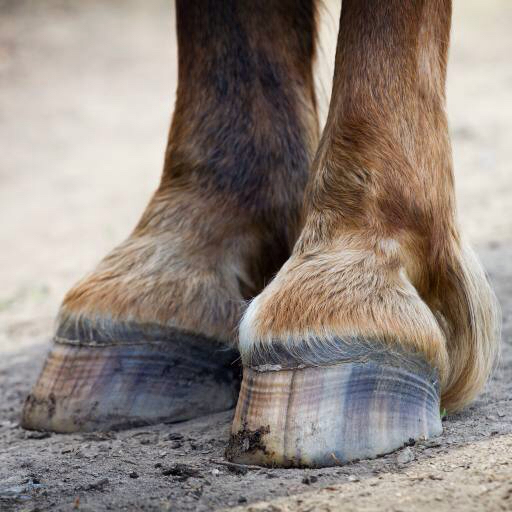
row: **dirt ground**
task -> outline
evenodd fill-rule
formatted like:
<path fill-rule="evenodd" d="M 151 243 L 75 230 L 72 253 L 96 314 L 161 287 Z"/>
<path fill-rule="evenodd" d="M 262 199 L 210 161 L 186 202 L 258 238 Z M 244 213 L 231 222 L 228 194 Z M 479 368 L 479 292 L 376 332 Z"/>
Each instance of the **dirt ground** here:
<path fill-rule="evenodd" d="M 464 413 L 446 418 L 444 436 L 372 461 L 363 461 L 342 467 L 317 470 L 279 470 L 225 465 L 223 454 L 232 412 L 183 423 L 104 434 L 56 435 L 23 431 L 17 424 L 22 402 L 38 373 L 49 345 L 54 315 L 65 290 L 131 230 L 158 181 L 176 81 L 173 15 L 167 0 L 87 0 L 0 0 L 0 297 L 0 511 L 209 510 L 239 507 L 257 511 L 335 511 L 512 510 L 512 172 L 512 4 L 511 0 L 456 1 L 448 89 L 448 107 L 452 133 L 461 225 L 481 256 L 503 308 L 503 349 L 500 363 L 485 393 Z M 325 60 L 332 59 L 332 45 L 327 45 Z M 326 16 L 332 33 L 336 22 Z"/>

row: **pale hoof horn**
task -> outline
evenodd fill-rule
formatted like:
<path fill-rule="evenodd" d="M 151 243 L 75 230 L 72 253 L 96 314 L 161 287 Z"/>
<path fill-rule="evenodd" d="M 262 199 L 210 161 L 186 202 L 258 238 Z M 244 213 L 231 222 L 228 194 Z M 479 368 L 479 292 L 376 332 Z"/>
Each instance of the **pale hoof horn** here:
<path fill-rule="evenodd" d="M 229 445 L 226 451 L 228 459 L 240 463 L 290 467 L 317 467 L 339 465 L 359 459 L 373 458 L 393 451 L 415 440 L 437 436 L 442 432 L 439 391 L 436 371 L 415 355 L 396 354 L 384 355 L 380 348 L 373 356 L 370 347 L 364 355 L 345 354 L 345 359 L 328 364 L 324 361 L 315 361 L 320 365 L 301 367 L 292 355 L 273 351 L 274 359 L 263 365 L 259 364 L 245 368 Z"/>
<path fill-rule="evenodd" d="M 122 324 L 100 331 L 88 325 L 86 329 L 60 329 L 37 382 L 25 402 L 21 423 L 24 428 L 62 432 L 120 429 L 163 422 L 175 422 L 229 409 L 235 405 L 239 382 L 238 378 L 239 370 L 233 363 L 238 357 L 237 353 L 214 341 L 200 336 L 148 325 Z"/>

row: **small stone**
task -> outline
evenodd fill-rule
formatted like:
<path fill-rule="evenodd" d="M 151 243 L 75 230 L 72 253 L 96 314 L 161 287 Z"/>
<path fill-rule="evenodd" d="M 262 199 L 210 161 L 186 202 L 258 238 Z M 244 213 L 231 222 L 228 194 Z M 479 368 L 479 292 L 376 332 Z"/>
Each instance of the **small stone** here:
<path fill-rule="evenodd" d="M 195 499 L 199 499 L 202 495 L 202 489 L 200 488 L 196 488 L 189 492 L 189 494 Z"/>
<path fill-rule="evenodd" d="M 18 425 L 17 423 L 7 420 L 5 421 L 0 422 L 0 427 L 1 427 L 9 429 L 14 429 L 18 427 Z"/>
<path fill-rule="evenodd" d="M 50 432 L 40 431 L 30 431 L 26 433 L 26 438 L 29 439 L 36 439 L 40 440 L 41 439 L 45 439 L 51 437 L 52 434 Z"/>
<path fill-rule="evenodd" d="M 240 504 L 247 503 L 247 498 L 244 496 L 240 496 L 238 499 L 238 503 Z"/>
<path fill-rule="evenodd" d="M 171 433 L 167 436 L 167 440 L 178 441 L 182 441 L 184 440 L 184 436 L 182 434 L 176 433 Z"/>
<path fill-rule="evenodd" d="M 309 485 L 318 481 L 318 479 L 316 476 L 312 475 L 308 475 L 303 478 L 302 481 L 303 484 Z"/>
<path fill-rule="evenodd" d="M 133 479 L 135 479 L 139 478 L 139 474 L 137 472 L 133 471 L 129 473 L 129 477 Z"/>
<path fill-rule="evenodd" d="M 398 454 L 397 458 L 397 462 L 400 464 L 406 464 L 412 462 L 414 459 L 414 454 L 410 448 L 406 447 Z"/>
<path fill-rule="evenodd" d="M 179 481 L 184 481 L 191 477 L 201 478 L 201 473 L 197 469 L 187 465 L 178 463 L 170 467 L 162 469 L 162 475 L 167 476 L 172 476 L 176 477 Z"/>
<path fill-rule="evenodd" d="M 360 480 L 357 476 L 353 475 L 349 475 L 348 478 L 349 481 L 352 482 L 359 482 Z"/>
<path fill-rule="evenodd" d="M 218 477 L 220 475 L 220 471 L 219 470 L 215 468 L 216 469 L 212 469 L 211 472 L 212 475 Z"/>
<path fill-rule="evenodd" d="M 108 478 L 103 478 L 101 479 L 96 481 L 84 487 L 84 490 L 101 490 L 104 486 L 108 484 L 109 482 Z"/>
<path fill-rule="evenodd" d="M 231 465 L 229 466 L 228 467 L 228 471 L 235 474 L 242 475 L 246 475 L 248 472 L 248 468 L 242 465 Z"/>

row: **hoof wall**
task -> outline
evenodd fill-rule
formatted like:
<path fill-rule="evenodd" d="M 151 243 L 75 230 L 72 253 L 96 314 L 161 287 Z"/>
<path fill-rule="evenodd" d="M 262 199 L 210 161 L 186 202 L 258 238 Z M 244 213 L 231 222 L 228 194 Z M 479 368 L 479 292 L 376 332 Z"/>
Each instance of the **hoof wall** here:
<path fill-rule="evenodd" d="M 100 343 L 64 342 L 57 340 L 49 354 L 39 378 L 25 402 L 21 423 L 24 428 L 60 432 L 70 432 L 120 429 L 163 422 L 173 422 L 187 420 L 201 415 L 227 410 L 235 405 L 239 383 L 238 370 L 233 363 L 237 357 L 237 353 L 207 339 L 183 333 L 173 333 L 171 338 L 161 342 L 151 338 L 166 338 L 154 331 L 138 334 L 140 341 Z"/>
<path fill-rule="evenodd" d="M 439 392 L 436 373 L 425 364 L 400 366 L 380 361 L 367 361 L 360 362 L 346 362 L 330 366 L 278 369 L 265 367 L 245 368 L 229 446 L 226 451 L 227 458 L 238 463 L 288 467 L 320 467 L 340 465 L 355 460 L 373 458 L 389 453 L 412 441 L 436 436 L 442 433 Z"/>

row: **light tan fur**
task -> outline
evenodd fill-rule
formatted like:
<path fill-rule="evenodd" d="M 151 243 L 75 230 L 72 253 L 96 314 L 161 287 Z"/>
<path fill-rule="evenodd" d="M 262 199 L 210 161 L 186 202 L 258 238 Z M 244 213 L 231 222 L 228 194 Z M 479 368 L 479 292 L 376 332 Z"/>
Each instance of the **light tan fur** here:
<path fill-rule="evenodd" d="M 61 317 L 73 317 L 77 322 L 81 318 L 157 324 L 174 327 L 230 342 L 234 339 L 244 301 L 243 290 L 255 291 L 256 284 L 252 279 L 248 265 L 252 254 L 261 250 L 257 230 L 248 222 L 240 221 L 240 215 L 233 215 L 233 205 L 215 203 L 210 199 L 188 191 L 172 189 L 156 194 L 139 224 L 130 237 L 107 256 L 94 271 L 80 282 L 67 294 L 60 312 Z"/>

